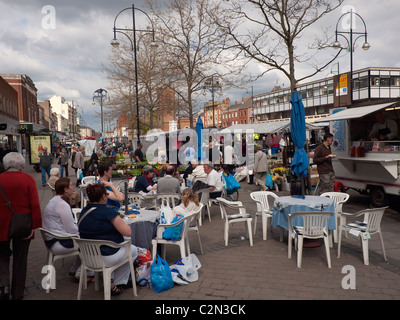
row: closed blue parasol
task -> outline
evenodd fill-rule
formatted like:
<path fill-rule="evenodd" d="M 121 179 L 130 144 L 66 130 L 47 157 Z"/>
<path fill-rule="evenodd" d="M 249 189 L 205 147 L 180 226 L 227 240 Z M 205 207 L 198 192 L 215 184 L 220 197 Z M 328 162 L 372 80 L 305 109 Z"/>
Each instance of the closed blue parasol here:
<path fill-rule="evenodd" d="M 201 160 L 202 158 L 202 132 L 204 125 L 203 127 L 203 122 L 200 116 L 199 116 L 197 120 L 195 129 L 196 131 L 198 142 L 198 148 L 197 152 L 198 160 Z"/>
<path fill-rule="evenodd" d="M 308 157 L 304 148 L 306 137 L 306 132 L 305 115 L 304 106 L 299 92 L 295 89 L 291 97 L 290 102 L 292 106 L 291 111 L 291 119 L 290 124 L 291 134 L 292 140 L 296 148 L 292 162 L 291 168 L 295 175 L 299 177 L 306 177 L 308 172 L 309 162 Z"/>

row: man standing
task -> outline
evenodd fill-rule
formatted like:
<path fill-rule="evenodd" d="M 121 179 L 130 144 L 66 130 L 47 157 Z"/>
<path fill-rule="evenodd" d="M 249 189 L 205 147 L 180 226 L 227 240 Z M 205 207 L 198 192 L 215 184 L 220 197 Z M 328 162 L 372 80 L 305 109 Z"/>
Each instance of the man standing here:
<path fill-rule="evenodd" d="M 254 168 L 255 182 L 259 185 L 261 185 L 261 189 L 265 191 L 267 189 L 265 185 L 265 180 L 266 174 L 268 170 L 268 162 L 266 154 L 262 151 L 262 146 L 257 144 L 256 151 L 254 162 Z"/>
<path fill-rule="evenodd" d="M 84 170 L 84 157 L 83 153 L 85 152 L 85 147 L 81 145 L 77 151 L 76 154 L 74 161 L 73 166 L 75 169 L 79 169 Z M 76 186 L 78 187 L 81 181 L 80 177 L 77 177 L 77 179 Z"/>
<path fill-rule="evenodd" d="M 51 155 L 47 153 L 47 147 L 44 147 L 43 149 L 43 153 L 40 157 L 40 159 L 39 166 L 41 167 L 42 177 L 42 186 L 45 187 L 46 185 L 46 172 L 49 179 L 50 175 L 52 157 Z"/>
<path fill-rule="evenodd" d="M 333 141 L 333 135 L 327 132 L 324 136 L 324 140 L 315 150 L 313 161 L 317 164 L 317 168 L 319 176 L 319 182 L 318 191 L 319 195 L 325 192 L 334 192 L 335 175 L 334 170 L 332 164 L 332 158 L 336 156 L 333 155 L 330 147 Z"/>
<path fill-rule="evenodd" d="M 137 163 L 138 162 L 142 162 L 144 161 L 143 152 L 141 151 L 142 147 L 142 144 L 139 143 L 136 150 L 135 149 L 134 157 Z"/>

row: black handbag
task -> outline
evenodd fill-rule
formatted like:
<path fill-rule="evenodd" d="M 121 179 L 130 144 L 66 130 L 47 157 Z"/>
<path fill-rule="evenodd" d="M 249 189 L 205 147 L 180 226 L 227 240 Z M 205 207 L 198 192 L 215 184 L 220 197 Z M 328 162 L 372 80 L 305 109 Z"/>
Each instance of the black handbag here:
<path fill-rule="evenodd" d="M 32 218 L 31 214 L 15 213 L 2 188 L 0 184 L 0 192 L 1 192 L 6 204 L 12 213 L 12 218 L 9 226 L 8 235 L 8 239 L 22 239 L 26 238 L 31 234 L 32 228 Z"/>

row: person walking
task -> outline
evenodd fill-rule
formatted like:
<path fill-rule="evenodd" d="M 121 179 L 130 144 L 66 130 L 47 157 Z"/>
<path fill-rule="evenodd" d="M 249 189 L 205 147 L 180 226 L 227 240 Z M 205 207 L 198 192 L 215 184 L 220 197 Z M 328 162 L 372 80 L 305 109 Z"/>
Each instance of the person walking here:
<path fill-rule="evenodd" d="M 52 156 L 47 151 L 47 147 L 44 147 L 43 149 L 43 153 L 40 157 L 40 160 L 39 165 L 41 169 L 42 177 L 42 187 L 45 187 L 46 185 L 46 173 L 49 179 L 50 175 L 51 165 L 52 160 Z"/>
<path fill-rule="evenodd" d="M 336 156 L 332 154 L 331 145 L 333 141 L 333 135 L 330 133 L 326 133 L 324 136 L 324 140 L 321 144 L 316 147 L 314 154 L 313 162 L 317 165 L 317 169 L 319 176 L 318 194 L 320 195 L 325 192 L 334 192 L 335 174 L 332 164 L 332 158 Z"/>
<path fill-rule="evenodd" d="M 30 235 L 24 239 L 9 239 L 8 234 L 12 213 L 1 194 L 0 195 L 0 300 L 8 300 L 10 295 L 13 300 L 19 300 L 23 298 L 26 278 L 28 253 L 31 240 L 34 238 L 34 230 L 42 226 L 42 218 L 38 193 L 35 180 L 29 175 L 21 171 L 25 164 L 25 160 L 21 154 L 16 152 L 11 152 L 6 155 L 3 160 L 6 171 L 0 174 L 0 185 L 14 212 L 19 213 L 28 214 L 32 216 L 32 230 Z M 12 270 L 11 291 L 10 288 L 10 258 L 12 254 Z M 10 248 L 11 244 L 12 250 Z"/>
<path fill-rule="evenodd" d="M 263 191 L 267 190 L 267 188 L 265 184 L 265 180 L 266 174 L 268 170 L 268 160 L 266 155 L 262 150 L 262 146 L 257 144 L 256 151 L 254 162 L 254 170 L 255 182 L 260 185 Z"/>
<path fill-rule="evenodd" d="M 85 148 L 84 146 L 80 146 L 77 151 L 76 154 L 74 161 L 73 167 L 77 169 L 77 170 L 80 169 L 83 171 L 84 167 L 84 157 L 83 153 L 85 152 Z M 80 177 L 77 177 L 77 179 L 76 186 L 78 187 L 81 181 Z"/>
<path fill-rule="evenodd" d="M 65 170 L 65 177 L 68 177 L 68 164 L 69 154 L 67 153 L 65 148 L 62 148 L 59 161 L 60 161 L 60 176 L 63 177 L 63 174 Z"/>

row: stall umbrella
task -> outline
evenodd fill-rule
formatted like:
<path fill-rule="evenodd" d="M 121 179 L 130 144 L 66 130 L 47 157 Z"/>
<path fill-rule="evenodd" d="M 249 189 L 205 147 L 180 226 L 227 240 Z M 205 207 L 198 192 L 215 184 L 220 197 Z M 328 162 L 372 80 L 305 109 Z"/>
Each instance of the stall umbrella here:
<path fill-rule="evenodd" d="M 291 167 L 292 171 L 296 176 L 301 178 L 301 188 L 302 198 L 306 197 L 305 196 L 305 187 L 304 178 L 307 177 L 309 162 L 308 157 L 304 148 L 306 137 L 305 112 L 301 97 L 295 87 L 291 97 L 290 102 L 292 106 L 291 111 L 290 125 L 291 133 L 291 137 L 293 142 L 295 146 L 295 151 L 292 162 Z"/>

